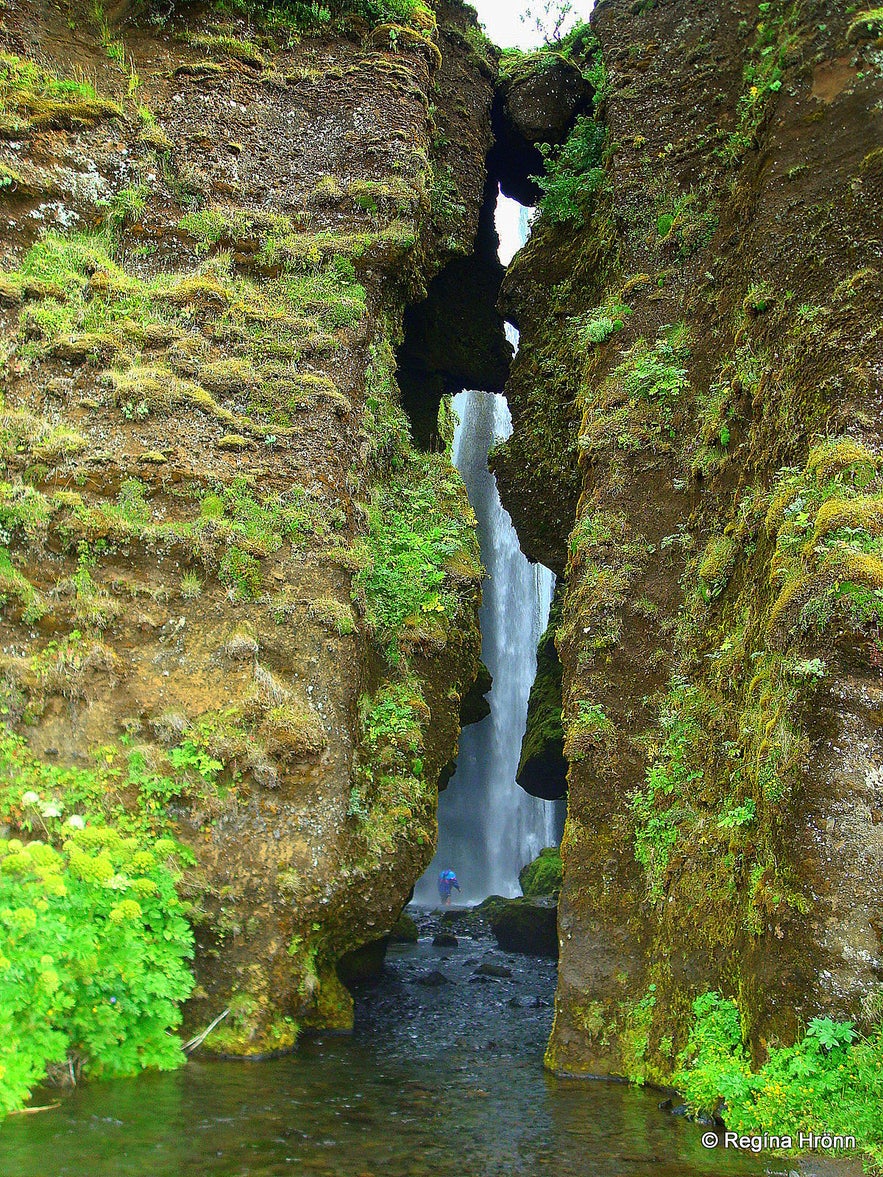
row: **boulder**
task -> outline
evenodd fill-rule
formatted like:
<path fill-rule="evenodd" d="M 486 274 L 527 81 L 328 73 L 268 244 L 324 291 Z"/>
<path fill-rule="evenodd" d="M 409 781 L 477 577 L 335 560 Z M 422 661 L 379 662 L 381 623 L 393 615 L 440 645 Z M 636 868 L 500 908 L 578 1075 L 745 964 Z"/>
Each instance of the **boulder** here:
<path fill-rule="evenodd" d="M 337 963 L 337 972 L 340 979 L 347 987 L 377 978 L 383 970 L 385 956 L 390 937 L 384 937 L 345 954 Z"/>
<path fill-rule="evenodd" d="M 502 86 L 505 113 L 514 128 L 524 140 L 531 144 L 564 142 L 576 116 L 592 107 L 593 89 L 578 67 L 562 57 L 542 54 L 541 68 L 516 71 Z"/>
<path fill-rule="evenodd" d="M 489 919 L 492 931 L 501 949 L 508 952 L 514 952 L 557 959 L 558 953 L 557 918 L 557 906 L 554 897 L 526 898 L 504 900 L 496 905 Z"/>
<path fill-rule="evenodd" d="M 417 924 L 410 916 L 403 912 L 398 919 L 390 932 L 389 939 L 391 943 L 417 943 L 419 936 Z"/>
<path fill-rule="evenodd" d="M 437 987 L 442 985 L 451 983 L 449 978 L 444 974 L 438 970 L 433 970 L 419 976 L 415 979 L 415 983 L 427 987 Z"/>
<path fill-rule="evenodd" d="M 560 593 L 556 593 L 546 630 L 539 641 L 537 651 L 537 672 L 529 697 L 527 722 L 516 779 L 519 786 L 531 795 L 549 801 L 557 800 L 566 796 L 568 766 L 564 754 L 564 735 L 562 723 L 562 669 L 555 645 L 554 634 L 562 622 Z"/>
<path fill-rule="evenodd" d="M 484 976 L 499 979 L 508 979 L 512 977 L 512 970 L 504 966 L 496 964 L 492 962 L 483 962 L 475 971 L 475 976 Z"/>
<path fill-rule="evenodd" d="M 556 895 L 560 892 L 562 884 L 562 862 L 559 849 L 553 847 L 541 849 L 539 856 L 523 868 L 519 874 L 519 883 L 525 896 L 531 898 Z"/>
<path fill-rule="evenodd" d="M 460 714 L 461 726 L 463 727 L 480 722 L 490 714 L 490 705 L 486 697 L 494 683 L 490 672 L 483 662 L 479 661 L 476 680 L 461 701 Z"/>

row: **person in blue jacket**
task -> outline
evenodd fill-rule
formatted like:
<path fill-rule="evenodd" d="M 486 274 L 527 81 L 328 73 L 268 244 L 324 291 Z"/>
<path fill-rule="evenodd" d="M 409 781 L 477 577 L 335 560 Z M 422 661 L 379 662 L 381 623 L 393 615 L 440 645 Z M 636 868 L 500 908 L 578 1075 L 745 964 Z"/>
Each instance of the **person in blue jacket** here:
<path fill-rule="evenodd" d="M 440 899 L 444 905 L 449 905 L 451 900 L 451 895 L 452 889 L 456 889 L 459 893 L 460 887 L 455 872 L 451 870 L 442 870 L 438 877 L 438 888 Z"/>

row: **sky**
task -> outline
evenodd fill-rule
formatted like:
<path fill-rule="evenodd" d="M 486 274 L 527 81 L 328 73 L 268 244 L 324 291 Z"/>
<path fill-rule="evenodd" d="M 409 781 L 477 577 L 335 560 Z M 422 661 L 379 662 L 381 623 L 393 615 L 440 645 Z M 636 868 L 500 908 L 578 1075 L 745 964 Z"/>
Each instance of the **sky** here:
<path fill-rule="evenodd" d="M 521 21 L 518 15 L 528 8 L 542 9 L 542 0 L 491 0 L 469 0 L 475 8 L 489 38 L 501 47 L 516 47 L 525 49 L 534 47 L 538 41 L 536 30 L 531 28 L 529 24 Z M 587 19 L 593 6 L 593 0 L 573 0 L 574 13 L 577 19 Z"/>
<path fill-rule="evenodd" d="M 490 39 L 500 47 L 535 48 L 539 40 L 536 28 L 529 23 L 520 19 L 520 14 L 530 7 L 541 11 L 543 0 L 470 0 L 478 12 L 479 19 Z M 499 254 L 504 265 L 508 265 L 515 253 L 522 246 L 524 226 L 521 220 L 521 206 L 501 194 L 496 209 L 496 226 L 500 243 Z M 587 19 L 594 5 L 594 0 L 572 0 L 574 10 L 569 23 Z"/>

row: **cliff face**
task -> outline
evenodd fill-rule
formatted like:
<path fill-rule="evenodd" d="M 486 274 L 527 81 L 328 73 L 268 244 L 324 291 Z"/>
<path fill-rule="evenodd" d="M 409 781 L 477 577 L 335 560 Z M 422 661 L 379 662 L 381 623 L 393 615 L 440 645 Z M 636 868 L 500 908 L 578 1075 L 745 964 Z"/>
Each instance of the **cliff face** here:
<path fill-rule="evenodd" d="M 881 339 L 881 24 L 839 4 L 632 4 L 611 0 L 592 17 L 607 74 L 594 113 L 606 128 L 606 180 L 574 216 L 542 216 L 507 278 L 502 303 L 521 328 L 521 348 L 508 386 L 517 437 L 495 461 L 504 496 L 531 554 L 567 572 L 559 647 L 569 799 L 559 924 L 561 959 L 555 1026 L 547 1062 L 560 1071 L 669 1079 L 696 993 L 716 989 L 736 999 L 756 1057 L 819 1012 L 865 1022 L 875 1014 L 881 975 L 880 597 Z"/>
<path fill-rule="evenodd" d="M 196 1026 L 230 1007 L 227 1023 L 206 1045 L 241 1054 L 290 1046 L 300 1024 L 347 1025 L 351 1004 L 333 969 L 342 954 L 388 931 L 433 850 L 437 775 L 455 752 L 460 702 L 477 675 L 479 570 L 473 515 L 447 455 L 416 453 L 393 375 L 404 307 L 421 299 L 437 271 L 473 250 L 485 188 L 494 66 L 468 9 L 442 2 L 436 15 L 417 3 L 404 26 L 353 16 L 304 31 L 284 5 L 116 5 L 87 18 L 73 6 L 10 0 L 2 12 L 0 167 L 0 328 L 4 358 L 0 559 L 4 809 L 12 825 L 22 821 L 22 782 L 36 782 L 67 811 L 90 805 L 112 820 L 170 829 L 195 856 L 183 883 L 197 932 L 197 988 L 189 1013 Z"/>

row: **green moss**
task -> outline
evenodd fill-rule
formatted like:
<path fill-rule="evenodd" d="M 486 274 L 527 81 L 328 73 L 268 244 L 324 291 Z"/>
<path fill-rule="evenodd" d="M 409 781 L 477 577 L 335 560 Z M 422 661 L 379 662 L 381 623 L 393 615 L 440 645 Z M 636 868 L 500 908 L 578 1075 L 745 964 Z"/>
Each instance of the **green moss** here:
<path fill-rule="evenodd" d="M 829 439 L 811 450 L 807 459 L 807 470 L 821 484 L 839 475 L 846 478 L 860 486 L 865 485 L 873 479 L 880 465 L 880 459 L 865 446 L 849 437 L 841 439 Z"/>
<path fill-rule="evenodd" d="M 244 41 L 226 34 L 200 34 L 188 38 L 190 44 L 211 54 L 221 54 L 243 63 L 260 69 L 266 65 L 266 59 L 256 44 L 250 41 Z"/>
<path fill-rule="evenodd" d="M 642 1084 L 649 1078 L 647 1057 L 650 1043 L 650 1035 L 656 998 L 656 984 L 651 983 L 642 998 L 624 1003 L 620 1006 L 618 1032 L 621 1063 L 624 1076 L 634 1083 Z"/>
<path fill-rule="evenodd" d="M 309 616 L 313 619 L 341 637 L 355 632 L 355 624 L 350 606 L 345 604 L 334 598 L 316 598 L 310 602 L 308 608 Z"/>
<path fill-rule="evenodd" d="M 377 861 L 404 842 L 430 847 L 434 839 L 435 792 L 424 776 L 424 742 L 430 713 L 415 679 L 383 685 L 373 696 L 363 696 L 360 702 L 360 741 L 349 811 L 365 841 L 367 860 Z"/>
<path fill-rule="evenodd" d="M 0 138 L 12 138 L 32 130 L 61 130 L 87 127 L 105 119 L 122 116 L 123 111 L 117 104 L 99 96 L 91 85 L 85 82 L 59 78 L 35 63 L 3 52 L 0 56 Z"/>
<path fill-rule="evenodd" d="M 864 11 L 856 15 L 847 29 L 847 40 L 853 40 L 861 37 L 870 38 L 880 35 L 883 30 L 883 7 Z"/>
<path fill-rule="evenodd" d="M 877 594 L 883 583 L 883 501 L 878 491 L 877 459 L 864 448 L 848 441 L 837 441 L 812 450 L 805 468 L 783 471 L 772 490 L 766 518 L 767 529 L 775 538 L 775 549 L 770 566 L 770 580 L 778 586 L 778 594 L 770 611 L 768 624 L 772 632 L 822 630 L 834 622 L 860 628 L 883 617 Z"/>
<path fill-rule="evenodd" d="M 301 1030 L 298 1022 L 287 1016 L 271 1012 L 267 998 L 262 999 L 246 992 L 232 994 L 228 1003 L 229 1015 L 205 1038 L 204 1047 L 209 1053 L 233 1055 L 237 1057 L 253 1057 L 293 1049 Z"/>
<path fill-rule="evenodd" d="M 14 566 L 9 551 L 4 547 L 0 547 L 0 600 L 5 607 L 10 596 L 18 600 L 22 610 L 22 620 L 27 624 L 34 624 L 44 615 L 48 607 L 42 596 L 22 572 Z"/>
<path fill-rule="evenodd" d="M 616 728 L 600 704 L 580 699 L 573 711 L 565 720 L 565 750 L 568 763 L 576 763 L 590 756 L 602 756 L 612 750 L 616 739 Z"/>
<path fill-rule="evenodd" d="M 657 214 L 655 223 L 657 243 L 661 250 L 676 248 L 678 258 L 684 261 L 706 246 L 717 228 L 718 218 L 714 203 L 703 193 L 692 190 L 685 193 L 665 196 L 657 200 Z"/>
<path fill-rule="evenodd" d="M 563 878 L 563 869 L 560 852 L 555 848 L 546 848 L 540 851 L 540 855 L 520 871 L 519 880 L 523 895 L 527 897 L 537 897 L 557 894 L 561 889 Z"/>
<path fill-rule="evenodd" d="M 739 550 L 739 545 L 733 537 L 726 535 L 712 536 L 709 540 L 699 565 L 698 572 L 704 597 L 708 599 L 718 596 L 726 586 L 735 563 Z"/>
<path fill-rule="evenodd" d="M 449 629 L 460 614 L 463 585 L 480 577 L 474 515 L 465 499 L 461 481 L 445 454 L 417 454 L 410 450 L 406 418 L 398 403 L 393 377 L 391 350 L 374 348 L 366 392 L 367 421 L 376 458 L 386 466 L 384 482 L 376 487 L 369 510 L 368 563 L 354 578 L 355 598 L 364 611 L 366 624 L 392 664 L 416 650 L 442 649 Z"/>

